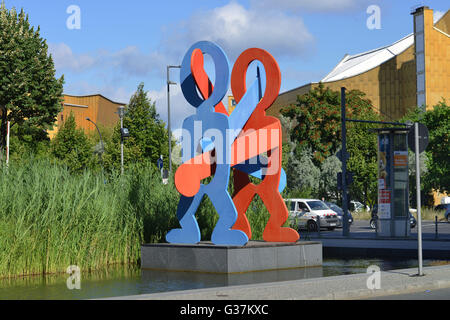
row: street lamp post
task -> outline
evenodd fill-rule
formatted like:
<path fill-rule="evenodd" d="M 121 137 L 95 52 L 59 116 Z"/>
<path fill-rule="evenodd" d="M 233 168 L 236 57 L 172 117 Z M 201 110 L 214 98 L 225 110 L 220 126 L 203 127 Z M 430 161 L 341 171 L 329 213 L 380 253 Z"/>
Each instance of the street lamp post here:
<path fill-rule="evenodd" d="M 175 68 L 181 68 L 181 66 L 173 66 L 169 65 L 168 67 L 167 65 L 167 88 L 168 108 L 168 130 L 169 150 L 169 176 L 172 172 L 172 155 L 171 136 L 172 138 L 171 129 L 171 123 L 170 102 L 170 85 L 176 85 L 177 83 L 170 81 L 170 69 Z"/>
<path fill-rule="evenodd" d="M 124 144 L 123 125 L 123 120 L 125 113 L 125 108 L 124 106 L 120 106 L 118 109 L 118 113 L 120 118 L 121 128 L 121 172 L 122 176 L 124 172 Z"/>
<path fill-rule="evenodd" d="M 104 146 L 101 133 L 98 127 L 95 122 L 94 122 L 88 117 L 87 116 L 86 120 L 92 123 L 93 123 L 97 130 L 100 138 L 101 150 L 100 157 L 102 168 L 103 170 L 103 160 L 102 156 L 104 151 Z"/>

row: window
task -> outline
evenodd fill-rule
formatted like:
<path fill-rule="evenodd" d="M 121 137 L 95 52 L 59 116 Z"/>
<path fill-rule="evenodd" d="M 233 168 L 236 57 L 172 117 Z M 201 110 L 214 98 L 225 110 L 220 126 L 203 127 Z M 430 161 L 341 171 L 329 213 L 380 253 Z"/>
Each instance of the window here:
<path fill-rule="evenodd" d="M 309 210 L 305 203 L 303 202 L 298 202 L 299 206 L 299 210 L 305 211 L 309 211 Z"/>
<path fill-rule="evenodd" d="M 327 210 L 328 208 L 325 203 L 324 203 L 321 201 L 308 201 L 308 205 L 310 206 L 312 210 Z"/>
<path fill-rule="evenodd" d="M 296 209 L 296 202 L 292 202 L 290 203 L 291 207 L 291 211 L 295 211 Z"/>

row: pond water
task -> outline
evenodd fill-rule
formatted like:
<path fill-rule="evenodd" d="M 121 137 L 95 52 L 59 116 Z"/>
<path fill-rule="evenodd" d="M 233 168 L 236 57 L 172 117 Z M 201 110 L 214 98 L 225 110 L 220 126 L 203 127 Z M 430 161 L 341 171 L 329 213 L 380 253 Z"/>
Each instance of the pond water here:
<path fill-rule="evenodd" d="M 251 273 L 227 275 L 207 274 L 184 272 L 171 272 L 147 270 L 141 270 L 136 266 L 120 266 L 112 267 L 102 271 L 87 273 L 81 273 L 80 289 L 68 289 L 67 282 L 69 275 L 65 274 L 8 279 L 0 279 L 0 300 L 45 300 L 50 299 L 54 300 L 87 299 L 113 297 L 192 289 L 239 285 L 246 284 L 306 279 L 358 273 L 365 273 L 369 265 L 378 265 L 382 271 L 417 267 L 417 260 L 354 259 L 325 259 L 322 267 L 292 269 L 288 270 L 256 272 Z M 448 263 L 442 261 L 424 260 L 424 266 Z"/>

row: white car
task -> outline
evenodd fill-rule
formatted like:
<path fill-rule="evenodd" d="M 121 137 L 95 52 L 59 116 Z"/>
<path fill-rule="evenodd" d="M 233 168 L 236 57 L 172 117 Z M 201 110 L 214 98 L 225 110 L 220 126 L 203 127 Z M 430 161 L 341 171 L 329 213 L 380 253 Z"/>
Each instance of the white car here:
<path fill-rule="evenodd" d="M 338 215 L 326 205 L 323 201 L 315 199 L 284 199 L 289 210 L 289 216 L 290 224 L 297 227 L 297 229 L 306 229 L 309 231 L 317 231 L 321 228 L 326 228 L 331 231 L 337 227 L 338 221 Z"/>
<path fill-rule="evenodd" d="M 370 212 L 370 207 L 366 206 L 365 206 L 361 203 L 357 201 L 350 201 L 350 205 L 349 210 L 353 212 L 359 212 L 365 209 L 365 211 Z"/>

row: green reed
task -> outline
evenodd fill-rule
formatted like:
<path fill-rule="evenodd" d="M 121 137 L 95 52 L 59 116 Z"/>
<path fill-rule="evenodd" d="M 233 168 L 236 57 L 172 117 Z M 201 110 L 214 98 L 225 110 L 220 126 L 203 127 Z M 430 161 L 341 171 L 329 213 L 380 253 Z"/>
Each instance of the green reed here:
<path fill-rule="evenodd" d="M 121 264 L 138 264 L 140 257 L 140 247 L 142 243 L 153 243 L 164 242 L 166 233 L 173 228 L 179 227 L 176 212 L 180 196 L 176 189 L 172 180 L 166 185 L 162 184 L 160 172 L 152 168 L 150 164 L 133 165 L 122 175 L 113 172 L 105 175 L 100 172 L 87 170 L 80 173 L 74 173 L 64 166 L 49 160 L 41 159 L 30 159 L 19 163 L 11 163 L 9 167 L 0 167 L 0 278 L 27 275 L 49 274 L 65 272 L 70 265 L 77 265 L 84 271 L 98 270 L 110 265 Z M 209 240 L 218 218 L 216 211 L 210 201 L 205 197 L 196 215 L 202 234 L 202 240 Z M 247 212 L 253 231 L 253 239 L 260 239 L 268 217 L 266 210 L 260 199 L 255 199 Z"/>

